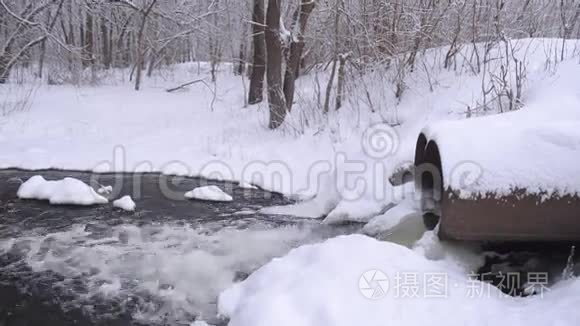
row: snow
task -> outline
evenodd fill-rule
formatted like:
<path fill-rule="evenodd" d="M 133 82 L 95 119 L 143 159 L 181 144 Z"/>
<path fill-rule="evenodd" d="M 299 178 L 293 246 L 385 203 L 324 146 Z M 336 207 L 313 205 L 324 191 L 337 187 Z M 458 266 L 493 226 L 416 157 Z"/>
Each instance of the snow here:
<path fill-rule="evenodd" d="M 238 186 L 241 188 L 246 189 L 257 189 L 259 188 L 255 186 L 248 182 L 239 182 Z"/>
<path fill-rule="evenodd" d="M 488 110 L 476 110 L 482 103 L 482 76 L 473 74 L 464 60 L 471 57 L 471 46 L 462 48 L 456 68 L 445 69 L 440 65 L 448 47 L 429 49 L 417 57 L 418 68 L 406 76 L 406 91 L 401 99 L 395 97 L 394 70 L 376 68 L 347 80 L 343 109 L 322 115 L 316 91 L 318 84 L 328 79 L 328 72 L 316 68 L 297 80 L 296 102 L 283 127 L 274 131 L 268 129 L 268 107 L 266 102 L 249 107 L 243 107 L 246 90 L 241 77 L 232 75 L 230 64 L 220 65 L 214 92 L 200 85 L 191 87 L 181 92 L 168 93 L 164 90 L 189 80 L 209 77 L 209 65 L 204 63 L 182 64 L 156 71 L 153 77 L 144 79 L 141 92 L 134 92 L 127 78 L 130 71 L 115 70 L 101 80 L 98 87 L 49 86 L 23 83 L 22 88 L 34 88 L 33 95 L 23 110 L 0 117 L 0 168 L 17 167 L 28 169 L 54 168 L 106 172 L 159 172 L 246 183 L 300 200 L 296 205 L 263 209 L 262 213 L 327 219 L 328 223 L 357 222 L 365 223 L 403 200 L 388 180 L 392 172 L 412 164 L 416 139 L 422 130 L 441 141 L 443 146 L 470 146 L 481 150 L 447 158 L 444 167 L 448 173 L 464 160 L 476 161 L 466 168 L 485 167 L 484 177 L 467 190 L 467 195 L 489 188 L 504 189 L 525 184 L 538 191 L 565 193 L 577 191 L 580 175 L 569 158 L 578 156 L 577 131 L 579 99 L 577 86 L 580 67 L 573 56 L 555 64 L 546 54 L 563 42 L 557 39 L 513 39 L 516 50 L 515 56 L 528 64 L 521 111 L 487 118 L 498 111 L 491 103 Z M 527 135 L 545 155 L 541 157 L 526 155 L 525 160 L 534 162 L 529 168 L 516 166 L 522 157 L 514 138 L 506 139 L 516 134 Z M 7 100 L 16 101 L 22 92 L 11 91 L 15 86 L 0 86 L 1 95 Z M 470 138 L 470 127 L 490 130 L 484 137 Z M 549 168 L 560 154 L 566 161 L 559 172 Z M 570 55 L 577 54 L 575 39 L 566 42 Z M 496 174 L 489 172 L 498 165 L 498 157 L 505 161 L 505 167 Z M 501 70 L 499 61 L 491 61 L 489 73 Z M 452 142 L 451 130 L 461 131 L 457 142 Z M 491 57 L 504 52 L 500 47 L 493 47 Z M 466 116 L 484 116 L 477 119 Z"/>
<path fill-rule="evenodd" d="M 420 213 L 420 209 L 418 208 L 416 203 L 409 200 L 405 200 L 386 211 L 385 213 L 374 217 L 363 227 L 363 232 L 368 235 L 373 236 L 383 233 L 392 232 L 394 228 L 404 222 L 408 218 L 412 218 Z"/>
<path fill-rule="evenodd" d="M 457 243 L 441 241 L 438 236 L 438 225 L 434 230 L 426 231 L 421 235 L 421 237 L 410 246 L 417 254 L 427 259 L 440 262 L 446 266 L 446 268 L 453 269 L 465 275 L 472 273 L 484 265 L 485 261 L 484 255 L 481 254 L 482 250 L 480 243 Z"/>
<path fill-rule="evenodd" d="M 383 203 L 372 200 L 363 200 L 351 201 L 343 200 L 332 210 L 324 220 L 325 223 L 334 224 L 351 221 L 358 222 L 368 222 L 375 216 L 380 213 L 383 208 Z"/>
<path fill-rule="evenodd" d="M 215 201 L 228 202 L 233 201 L 233 198 L 218 187 L 213 185 L 209 186 L 199 187 L 190 191 L 185 194 L 185 198 L 202 200 Z"/>
<path fill-rule="evenodd" d="M 122 209 L 126 211 L 134 211 L 136 207 L 136 205 L 132 198 L 129 196 L 123 196 L 122 198 L 118 199 L 113 202 L 113 206 Z"/>
<path fill-rule="evenodd" d="M 573 164 L 580 156 L 578 138 L 580 115 L 579 89 L 580 67 L 575 57 L 555 64 L 546 60 L 545 52 L 561 39 L 517 40 L 526 51 L 527 77 L 520 111 L 493 116 L 498 110 L 467 112 L 482 105 L 482 76 L 439 67 L 446 48 L 428 50 L 417 57 L 418 66 L 434 68 L 409 72 L 403 98 L 394 97 L 393 70 L 377 69 L 347 82 L 343 109 L 322 116 L 315 88 L 329 77 L 317 68 L 297 81 L 296 103 L 284 126 L 276 131 L 267 130 L 268 103 L 245 108 L 243 80 L 231 74 L 231 66 L 222 65 L 215 86 L 215 99 L 207 88 L 195 86 L 169 94 L 163 89 L 208 74 L 207 65 L 183 64 L 156 73 L 137 94 L 125 80 L 111 76 L 98 87 L 38 86 L 26 109 L 0 118 L 0 168 L 17 167 L 30 169 L 53 168 L 114 172 L 158 172 L 240 182 L 303 200 L 293 205 L 264 208 L 259 213 L 324 218 L 326 223 L 363 222 L 363 233 L 382 236 L 402 227 L 422 231 L 413 192 L 391 185 L 388 180 L 392 172 L 412 164 L 415 141 L 422 130 L 448 151 L 457 152 L 443 161 L 445 173 L 484 172 L 463 194 L 470 195 L 492 188 L 501 191 L 524 185 L 533 191 L 567 193 L 578 192 L 580 173 Z M 420 240 L 404 243 L 412 249 L 358 235 L 335 238 L 322 244 L 300 247 L 284 257 L 275 259 L 308 236 L 299 228 L 260 231 L 227 229 L 214 234 L 186 227 L 166 225 L 150 231 L 149 227 L 116 226 L 112 238 L 96 244 L 82 226 L 62 233 L 29 238 L 32 249 L 27 258 L 34 271 L 54 270 L 70 279 L 89 274 L 90 291 L 120 298 L 119 302 L 133 294 L 120 285 L 129 279 L 145 280 L 136 290 L 162 298 L 160 310 L 143 312 L 152 315 L 211 312 L 217 294 L 230 286 L 220 297 L 219 310 L 231 319 L 231 325 L 383 325 L 388 322 L 398 325 L 440 324 L 451 325 L 509 324 L 528 325 L 574 325 L 578 317 L 580 283 L 576 279 L 558 285 L 543 298 L 500 299 L 498 291 L 466 277 L 482 263 L 482 256 L 467 248 L 439 242 L 435 231 L 425 232 Z M 448 276 L 449 291 L 446 299 L 397 299 L 391 290 L 380 300 L 368 300 L 358 291 L 360 276 L 370 269 L 379 269 L 393 281 L 397 272 L 442 272 Z M 21 186 L 22 196 L 51 200 L 56 183 L 36 176 Z M 219 189 L 190 191 L 188 196 L 204 199 L 232 199 Z M 486 287 L 493 296 L 482 298 L 464 298 L 471 285 Z M 232 285 L 236 270 L 250 271 L 269 261 L 245 281 Z M 38 255 L 46 241 L 56 254 L 67 248 L 62 255 Z M 467 171 L 456 169 L 464 160 L 474 162 Z M 0 85 L 2 95 L 14 97 L 18 94 Z M 445 178 L 455 188 L 462 179 Z M 484 137 L 472 137 L 472 132 L 485 130 Z M 469 58 L 467 46 L 458 57 Z M 16 238 L 0 245 L 8 249 Z M 524 137 L 528 142 L 523 148 L 517 144 Z M 494 60 L 489 71 L 500 69 Z M 383 137 L 369 139 L 380 130 Z M 129 241 L 120 241 L 127 233 Z"/>
<path fill-rule="evenodd" d="M 22 199 L 27 199 L 48 200 L 50 204 L 57 205 L 84 205 L 84 206 L 100 204 L 106 204 L 108 200 L 95 192 L 92 188 L 80 180 L 68 177 L 61 180 L 51 181 L 47 181 L 40 174 L 32 177 L 22 184 L 18 189 L 17 196 Z"/>
<path fill-rule="evenodd" d="M 459 121 L 443 121 L 432 124 L 423 131 L 427 138 L 435 140 L 441 153 L 444 187 L 460 191 L 460 195 L 464 198 L 494 192 L 498 195 L 507 194 L 514 189 L 526 189 L 529 193 L 549 196 L 580 193 L 580 171 L 576 162 L 580 154 L 580 92 L 575 87 L 580 68 L 578 64 L 565 63 L 561 68 L 558 84 L 547 85 L 534 96 L 522 110 L 503 114 Z M 474 179 L 466 181 L 466 176 Z"/>
<path fill-rule="evenodd" d="M 210 326 L 209 324 L 204 321 L 198 320 L 194 321 L 194 322 L 189 325 L 191 326 Z"/>
<path fill-rule="evenodd" d="M 220 295 L 218 306 L 220 313 L 230 318 L 229 326 L 289 325 L 314 326 L 386 325 L 385 323 L 408 326 L 432 324 L 457 325 L 575 325 L 580 317 L 580 310 L 573 308 L 580 303 L 577 293 L 580 288 L 580 280 L 575 280 L 564 286 L 555 288 L 539 297 L 517 298 L 507 297 L 494 287 L 489 284 L 470 279 L 467 275 L 440 262 L 429 260 L 414 251 L 393 243 L 381 242 L 359 234 L 331 239 L 321 244 L 307 245 L 293 250 L 283 258 L 275 259 L 255 272 L 246 280 L 231 287 Z M 384 284 L 383 292 L 375 292 L 375 298 L 364 297 L 370 293 L 367 289 L 377 289 Z M 441 277 L 439 285 L 434 280 L 437 275 Z M 375 279 L 360 279 L 376 274 Z"/>
<path fill-rule="evenodd" d="M 560 63 L 553 75 L 547 74 L 545 68 L 532 61 L 528 78 L 528 89 L 522 110 L 502 114 L 462 120 L 449 120 L 433 122 L 422 131 L 428 138 L 436 141 L 442 154 L 442 164 L 444 187 L 458 190 L 461 197 L 466 198 L 493 192 L 497 195 L 506 195 L 514 189 L 526 189 L 528 193 L 548 197 L 553 195 L 580 194 L 580 171 L 575 161 L 580 157 L 580 91 L 577 86 L 579 82 L 580 66 L 576 60 L 568 60 Z"/>
<path fill-rule="evenodd" d="M 260 212 L 266 214 L 289 215 L 293 215 L 308 218 L 319 218 L 328 214 L 333 208 L 337 206 L 340 200 L 340 195 L 335 186 L 336 177 L 333 175 L 325 174 L 321 176 L 320 185 L 320 189 L 314 198 L 300 202 L 296 204 L 281 206 L 273 206 L 261 209 Z"/>
<path fill-rule="evenodd" d="M 113 190 L 113 187 L 109 185 L 107 186 L 100 186 L 100 187 L 97 191 L 99 194 L 104 195 L 111 194 Z"/>

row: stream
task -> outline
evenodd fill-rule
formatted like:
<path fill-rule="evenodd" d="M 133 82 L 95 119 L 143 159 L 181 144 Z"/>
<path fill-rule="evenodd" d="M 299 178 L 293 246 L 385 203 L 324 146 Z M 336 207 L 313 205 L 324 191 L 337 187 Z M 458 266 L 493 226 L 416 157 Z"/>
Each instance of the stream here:
<path fill-rule="evenodd" d="M 89 325 L 123 325 L 158 326 L 190 325 L 195 321 L 204 321 L 212 325 L 226 325 L 227 321 L 217 315 L 217 299 L 221 291 L 242 280 L 275 257 L 282 257 L 295 247 L 320 242 L 339 235 L 359 232 L 361 224 L 333 226 L 324 224 L 319 220 L 258 213 L 260 209 L 267 206 L 293 204 L 292 200 L 281 195 L 258 189 L 244 189 L 233 183 L 151 173 L 137 174 L 93 174 L 85 172 L 46 170 L 40 171 L 0 170 L 0 326 Z M 478 279 L 492 283 L 509 295 L 523 295 L 524 277 L 530 272 L 548 272 L 551 285 L 560 278 L 570 256 L 570 244 L 554 245 L 541 244 L 485 245 L 478 251 L 485 262 L 478 272 Z M 113 185 L 112 200 L 129 194 L 138 206 L 134 213 L 114 208 L 111 203 L 97 206 L 53 206 L 44 201 L 18 199 L 16 193 L 21 183 L 34 175 L 41 175 L 50 180 L 74 177 L 96 188 L 102 185 Z M 421 218 L 417 216 L 406 221 L 381 239 L 410 247 L 425 231 Z M 230 202 L 214 202 L 184 199 L 184 193 L 195 187 L 216 184 L 235 198 Z M 508 288 L 501 288 L 503 277 L 507 273 L 517 273 L 519 281 Z M 580 269 L 576 263 L 572 272 L 577 276 Z"/>
<path fill-rule="evenodd" d="M 197 319 L 221 326 L 227 322 L 217 316 L 216 300 L 220 292 L 235 282 L 245 279 L 248 275 L 273 258 L 284 255 L 293 248 L 306 244 L 320 242 L 337 235 L 355 232 L 361 227 L 356 225 L 334 226 L 323 225 L 319 220 L 259 214 L 258 210 L 264 206 L 291 204 L 290 200 L 278 194 L 256 189 L 243 189 L 234 184 L 193 178 L 152 174 L 100 174 L 96 182 L 90 173 L 50 170 L 40 171 L 2 170 L 0 176 L 0 325 L 189 325 Z M 17 199 L 16 194 L 21 182 L 37 174 L 51 180 L 72 177 L 82 180 L 88 184 L 113 185 L 114 198 L 130 194 L 138 206 L 134 213 L 113 208 L 112 204 L 86 207 L 76 206 L 52 206 L 43 201 Z M 231 202 L 216 202 L 183 200 L 182 194 L 200 185 L 216 185 L 229 190 L 235 199 Z"/>

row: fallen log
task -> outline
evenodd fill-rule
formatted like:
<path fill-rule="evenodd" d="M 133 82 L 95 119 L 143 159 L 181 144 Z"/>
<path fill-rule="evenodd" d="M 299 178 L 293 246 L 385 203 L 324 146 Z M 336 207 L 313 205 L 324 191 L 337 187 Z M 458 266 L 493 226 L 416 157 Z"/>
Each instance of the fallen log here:
<path fill-rule="evenodd" d="M 173 88 L 167 89 L 166 92 L 170 93 L 184 88 L 191 85 L 201 82 L 203 82 L 205 83 L 203 79 L 199 79 L 197 80 L 196 80 L 185 83 Z"/>

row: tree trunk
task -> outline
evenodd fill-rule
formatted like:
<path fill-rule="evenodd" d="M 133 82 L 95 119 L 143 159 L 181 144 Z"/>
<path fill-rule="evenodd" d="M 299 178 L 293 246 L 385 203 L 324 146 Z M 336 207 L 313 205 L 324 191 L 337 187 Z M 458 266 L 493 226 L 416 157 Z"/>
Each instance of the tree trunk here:
<path fill-rule="evenodd" d="M 303 51 L 305 45 L 303 36 L 306 30 L 307 22 L 310 14 L 315 6 L 315 0 L 310 1 L 303 1 L 300 6 L 300 14 L 298 15 L 299 23 L 299 28 L 295 37 L 293 37 L 290 46 L 290 53 L 286 68 L 284 79 L 284 93 L 288 111 L 291 111 L 295 90 L 295 80 L 297 79 Z"/>
<path fill-rule="evenodd" d="M 220 41 L 217 36 L 212 33 L 209 37 L 210 60 L 211 70 L 212 82 L 215 83 L 217 79 L 217 72 L 218 66 L 221 60 L 221 46 Z M 218 13 L 212 14 L 213 20 L 213 25 L 218 27 Z M 216 0 L 214 4 L 217 8 L 218 4 L 217 0 Z"/>
<path fill-rule="evenodd" d="M 151 77 L 154 69 L 157 58 L 157 51 L 152 51 L 151 55 L 150 53 L 149 64 L 147 70 L 147 77 Z"/>
<path fill-rule="evenodd" d="M 245 60 L 246 62 L 245 55 L 245 42 L 246 33 L 242 31 L 242 35 L 240 44 L 239 53 L 238 64 L 236 68 L 236 74 L 242 76 L 244 76 L 243 75 L 245 71 Z"/>
<path fill-rule="evenodd" d="M 290 47 L 290 52 L 284 76 L 283 90 L 288 111 L 291 111 L 293 104 L 295 89 L 296 72 L 300 63 L 300 57 L 304 47 L 304 42 L 300 41 L 298 42 L 291 42 Z"/>
<path fill-rule="evenodd" d="M 49 9 L 47 16 L 47 24 L 48 28 L 46 32 L 51 33 L 58 19 L 62 9 L 65 0 L 60 0 L 59 4 L 54 14 L 53 18 Z M 39 62 L 39 78 L 42 78 L 43 74 L 44 65 L 46 52 L 46 38 L 41 43 L 41 48 Z"/>
<path fill-rule="evenodd" d="M 265 56 L 265 41 L 264 14 L 264 0 L 254 0 L 254 5 L 252 19 L 253 23 L 252 27 L 253 37 L 253 59 L 249 90 L 248 103 L 251 104 L 256 104 L 263 101 L 263 88 L 264 76 L 266 68 Z"/>
<path fill-rule="evenodd" d="M 340 109 L 342 105 L 342 101 L 344 90 L 344 83 L 346 75 L 345 65 L 349 55 L 347 54 L 340 54 L 339 57 L 338 79 L 337 82 L 337 90 L 335 110 L 339 110 Z"/>
<path fill-rule="evenodd" d="M 330 98 L 332 89 L 332 85 L 333 85 L 336 72 L 337 59 L 336 56 L 333 60 L 332 69 L 331 73 L 326 89 L 325 96 L 325 100 L 324 104 L 323 111 L 325 114 L 329 112 L 330 104 Z"/>
<path fill-rule="evenodd" d="M 94 48 L 93 21 L 93 17 L 90 11 L 92 9 L 88 8 L 86 15 L 86 19 L 85 23 L 86 23 L 84 39 L 84 66 L 86 67 L 90 65 L 94 64 Z"/>
<path fill-rule="evenodd" d="M 0 84 L 4 84 L 8 81 L 9 72 L 8 65 L 10 52 L 6 53 L 6 52 L 1 56 L 0 57 Z"/>
<path fill-rule="evenodd" d="M 73 6 L 72 4 L 73 0 L 71 0 L 69 1 L 68 10 L 68 24 L 69 28 L 68 33 L 69 31 L 69 36 L 68 38 L 70 43 L 69 44 L 73 46 L 75 45 L 75 35 L 73 21 Z"/>
<path fill-rule="evenodd" d="M 44 67 L 46 52 L 46 40 L 44 40 L 40 45 L 39 65 L 38 66 L 38 78 L 42 80 Z M 47 23 L 49 24 L 51 19 L 50 14 L 50 10 L 47 15 Z"/>
<path fill-rule="evenodd" d="M 155 4 L 158 0 L 153 0 L 149 5 L 143 14 L 141 25 L 139 31 L 137 45 L 137 54 L 136 75 L 135 90 L 138 91 L 140 90 L 144 60 L 143 40 L 145 27 L 146 27 L 147 19 Z"/>
<path fill-rule="evenodd" d="M 73 0 L 69 0 L 68 5 L 67 16 L 68 14 L 68 31 L 67 44 L 68 44 L 74 47 L 76 45 L 75 42 L 75 32 L 73 22 Z M 74 59 L 72 53 L 68 52 L 67 55 L 69 69 L 72 73 L 73 67 L 73 61 Z M 63 30 L 64 32 L 64 27 Z"/>
<path fill-rule="evenodd" d="M 281 74 L 282 60 L 282 46 L 280 32 L 280 0 L 268 0 L 268 5 L 266 23 L 265 40 L 266 42 L 267 68 L 268 98 L 270 110 L 270 116 L 269 129 L 277 129 L 284 121 L 287 110 L 285 99 L 282 88 Z"/>
<path fill-rule="evenodd" d="M 85 60 L 84 55 L 85 57 L 85 48 L 84 50 L 85 42 L 85 32 L 83 20 L 83 14 L 82 7 L 79 7 L 78 11 L 79 19 L 82 21 L 78 24 L 79 30 L 79 45 L 82 49 L 81 50 L 81 61 L 84 67 Z"/>
<path fill-rule="evenodd" d="M 101 32 L 102 50 L 102 55 L 103 65 L 105 69 L 109 69 L 111 65 L 110 46 L 109 37 L 109 33 L 106 20 L 105 17 L 101 17 L 100 25 L 101 29 L 100 34 Z"/>

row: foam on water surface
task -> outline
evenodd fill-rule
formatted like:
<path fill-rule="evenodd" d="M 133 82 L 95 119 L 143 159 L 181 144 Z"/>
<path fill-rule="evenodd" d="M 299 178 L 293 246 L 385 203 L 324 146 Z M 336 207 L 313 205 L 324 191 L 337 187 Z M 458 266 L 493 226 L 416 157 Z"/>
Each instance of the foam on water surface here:
<path fill-rule="evenodd" d="M 74 291 L 73 296 L 67 305 L 78 307 L 89 314 L 114 315 L 116 310 L 129 311 L 133 319 L 152 324 L 162 323 L 178 325 L 191 322 L 196 319 L 216 320 L 216 300 L 220 292 L 235 282 L 245 278 L 253 271 L 275 257 L 282 256 L 291 249 L 305 243 L 317 242 L 336 234 L 336 230 L 314 223 L 279 226 L 274 226 L 251 219 L 233 221 L 227 225 L 222 222 L 208 223 L 196 226 L 175 224 L 155 224 L 139 226 L 127 224 L 110 227 L 104 224 L 80 224 L 62 232 L 34 235 L 0 241 L 0 255 L 11 254 L 17 256 L 35 273 L 53 272 L 63 277 L 56 286 Z M 116 307 L 113 311 L 95 311 L 95 302 L 104 302 Z"/>

